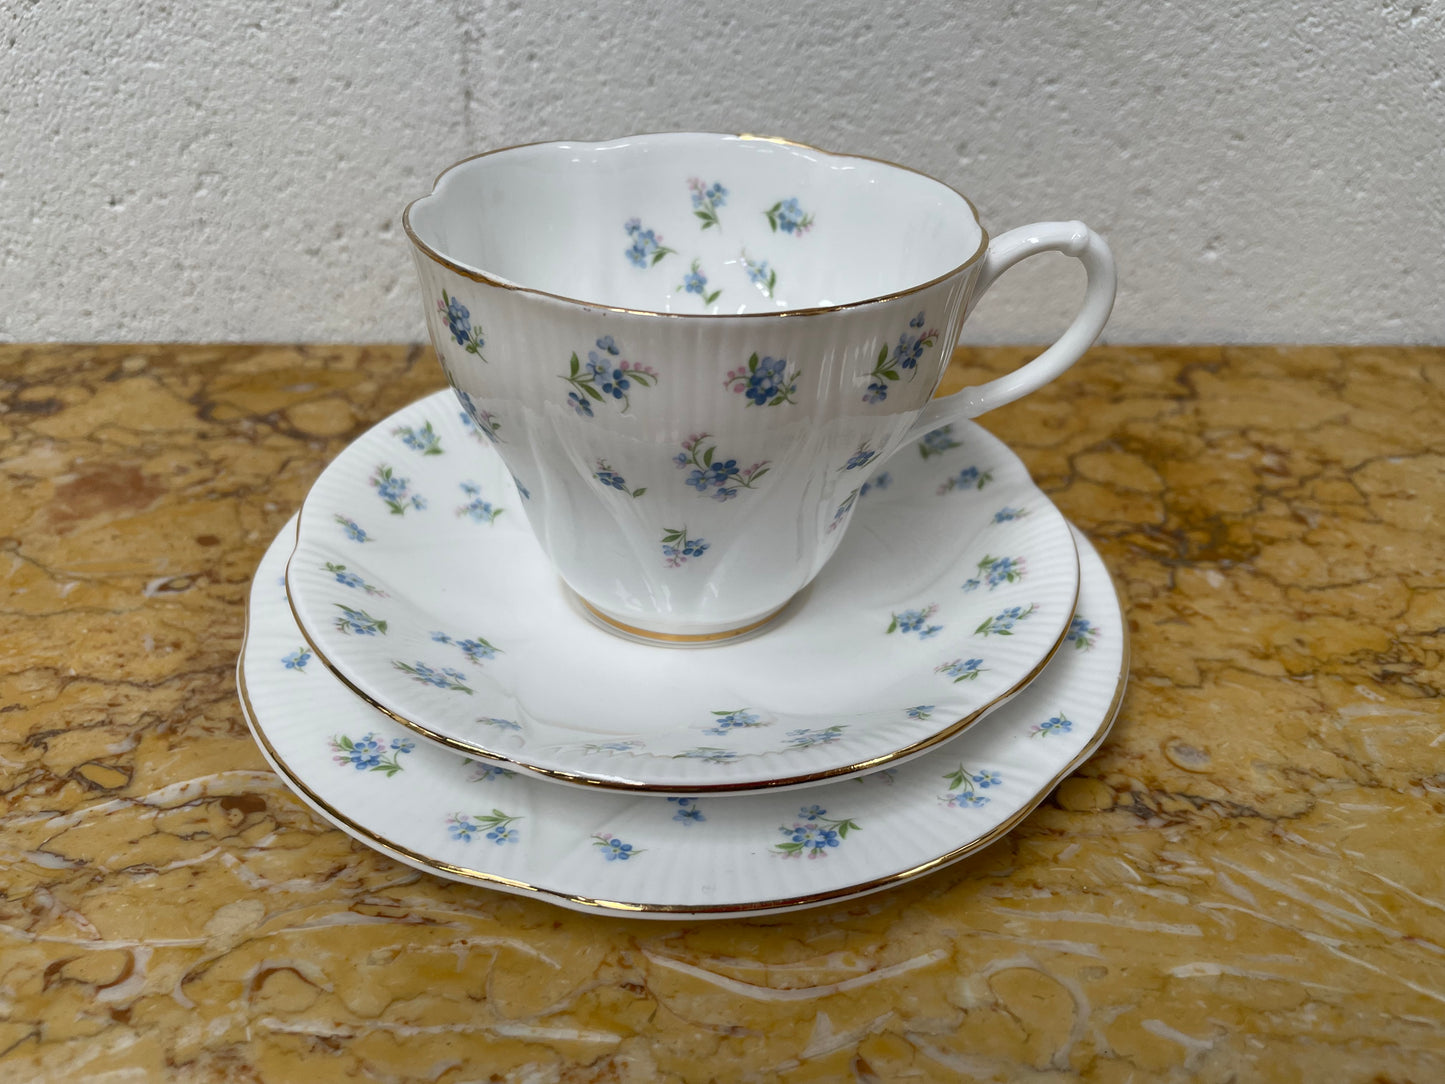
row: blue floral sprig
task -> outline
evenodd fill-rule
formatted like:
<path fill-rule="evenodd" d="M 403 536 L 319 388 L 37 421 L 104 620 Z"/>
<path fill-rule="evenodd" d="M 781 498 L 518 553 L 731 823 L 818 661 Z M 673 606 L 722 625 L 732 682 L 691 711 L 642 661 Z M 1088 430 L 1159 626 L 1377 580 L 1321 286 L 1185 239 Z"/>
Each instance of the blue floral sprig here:
<path fill-rule="evenodd" d="M 518 842 L 521 833 L 510 825 L 523 818 L 518 815 L 509 815 L 495 808 L 488 814 L 472 814 L 456 813 L 447 818 L 448 829 L 453 839 L 469 843 L 475 835 L 484 833 L 486 839 L 499 846 L 505 844 Z"/>
<path fill-rule="evenodd" d="M 645 852 L 645 850 L 635 848 L 632 844 L 624 842 L 619 838 L 605 832 L 593 835 L 593 845 L 601 850 L 606 861 L 627 861 Z"/>
<path fill-rule="evenodd" d="M 404 515 L 408 509 L 424 510 L 427 506 L 427 502 L 421 495 L 411 493 L 409 486 L 409 479 L 396 476 L 390 465 L 378 465 L 369 481 L 393 515 Z"/>
<path fill-rule="evenodd" d="M 680 567 L 689 559 L 703 556 L 711 545 L 703 538 L 689 538 L 686 527 L 676 529 L 664 528 L 661 538 L 661 550 L 666 567 Z"/>
<path fill-rule="evenodd" d="M 993 480 L 992 472 L 988 470 L 980 470 L 976 465 L 965 468 L 938 487 L 937 492 L 940 496 L 956 489 L 966 489 L 981 490 Z"/>
<path fill-rule="evenodd" d="M 624 228 L 631 241 L 631 246 L 624 252 L 629 261 L 639 268 L 654 266 L 666 256 L 675 252 L 675 250 L 661 245 L 662 238 L 650 230 L 644 230 L 638 217 L 625 222 Z"/>
<path fill-rule="evenodd" d="M 297 671 L 303 671 L 312 658 L 312 652 L 306 648 L 302 647 L 283 657 L 281 661 L 285 669 Z"/>
<path fill-rule="evenodd" d="M 635 387 L 648 388 L 657 382 L 658 374 L 649 366 L 632 363 L 620 357 L 620 350 L 611 335 L 596 339 L 596 349 L 589 350 L 587 364 L 583 366 L 576 352 L 571 355 L 568 374 L 561 377 L 574 388 L 567 400 L 579 416 L 594 417 L 591 402 L 621 401 L 623 414 L 630 408 L 630 393 Z"/>
<path fill-rule="evenodd" d="M 338 525 L 342 526 L 347 537 L 356 542 L 364 543 L 372 540 L 367 531 L 352 520 L 340 514 L 335 514 L 333 518 Z"/>
<path fill-rule="evenodd" d="M 925 434 L 920 440 L 918 445 L 921 458 L 926 460 L 933 456 L 941 455 L 949 450 L 963 446 L 953 436 L 953 424 L 946 424 Z"/>
<path fill-rule="evenodd" d="M 910 380 L 916 376 L 918 366 L 925 350 L 934 347 L 939 333 L 935 329 L 921 330 L 925 322 L 925 313 L 921 310 L 909 323 L 910 330 L 901 334 L 890 355 L 888 344 L 882 344 L 873 370 L 869 373 L 870 381 L 862 400 L 867 403 L 877 403 L 887 398 L 888 383 L 900 380 L 903 373 L 907 373 Z"/>
<path fill-rule="evenodd" d="M 1073 722 L 1061 713 L 1039 724 L 1030 727 L 1031 737 L 1048 737 L 1065 734 L 1072 732 Z"/>
<path fill-rule="evenodd" d="M 727 763 L 736 759 L 738 754 L 735 750 L 702 746 L 687 750 L 673 755 L 673 759 L 693 759 L 715 764 Z"/>
<path fill-rule="evenodd" d="M 712 305 L 722 292 L 720 288 L 711 292 L 707 291 L 708 278 L 700 269 L 700 259 L 694 259 L 690 265 L 690 269 L 684 276 L 683 281 L 677 288 L 680 292 L 698 294 L 706 305 Z"/>
<path fill-rule="evenodd" d="M 745 250 L 740 253 L 740 259 L 750 281 L 760 289 L 768 298 L 774 298 L 777 282 L 777 274 L 775 269 L 770 268 L 768 261 L 755 261 L 749 258 Z"/>
<path fill-rule="evenodd" d="M 800 808 L 799 819 L 791 826 L 780 826 L 779 831 L 785 838 L 786 842 L 774 845 L 774 851 L 787 858 L 795 858 L 805 855 L 810 859 L 826 857 L 827 850 L 838 847 L 849 833 L 862 830 L 857 822 L 851 819 L 831 819 L 826 816 L 827 811 L 816 805 Z"/>
<path fill-rule="evenodd" d="M 860 487 L 859 494 L 860 498 L 866 497 L 872 490 L 885 490 L 891 485 L 892 479 L 891 474 L 886 471 L 880 471 Z"/>
<path fill-rule="evenodd" d="M 444 289 L 442 297 L 437 303 L 438 310 L 447 324 L 452 338 L 469 353 L 476 355 L 485 363 L 487 359 L 480 352 L 485 343 L 480 325 L 472 327 L 469 309 L 457 298 L 449 296 Z"/>
<path fill-rule="evenodd" d="M 684 451 L 674 456 L 674 465 L 680 469 L 692 468 L 684 483 L 700 493 L 722 502 L 735 498 L 741 488 L 751 489 L 770 471 L 770 461 L 763 460 L 744 469 L 739 468 L 737 459 L 717 457 L 715 444 L 708 442 L 710 434 L 700 433 L 689 437 L 682 445 Z"/>
<path fill-rule="evenodd" d="M 993 514 L 992 523 L 999 524 L 1018 520 L 1029 515 L 1030 510 L 1006 506 Z"/>
<path fill-rule="evenodd" d="M 408 426 L 400 426 L 392 430 L 392 435 L 400 437 L 406 446 L 427 456 L 444 455 L 441 445 L 441 437 L 435 430 L 431 422 L 427 421 L 419 428 Z"/>
<path fill-rule="evenodd" d="M 1021 606 L 1010 607 L 986 619 L 975 631 L 975 635 L 988 636 L 992 635 L 1011 636 L 1017 622 L 1025 620 L 1038 610 L 1038 605 L 1032 603 L 1025 607 Z"/>
<path fill-rule="evenodd" d="M 348 765 L 359 771 L 371 771 L 382 772 L 389 778 L 403 769 L 398 757 L 413 751 L 414 743 L 408 739 L 402 738 L 391 739 L 389 746 L 372 731 L 360 738 L 353 739 L 345 735 L 336 735 L 329 739 L 334 761 L 339 764 Z"/>
<path fill-rule="evenodd" d="M 856 451 L 852 454 L 843 467 L 839 468 L 840 472 L 856 470 L 868 465 L 878 456 L 878 452 L 870 447 L 868 441 L 863 441 L 858 447 Z"/>
<path fill-rule="evenodd" d="M 931 604 L 922 609 L 913 609 L 894 614 L 885 634 L 897 632 L 901 634 L 916 634 L 920 640 L 926 640 L 938 634 L 944 627 L 940 625 L 927 625 L 928 620 L 938 611 L 938 604 Z"/>
<path fill-rule="evenodd" d="M 467 782 L 489 782 L 494 780 L 515 777 L 518 773 L 497 765 L 475 760 L 471 758 L 463 758 L 463 764 L 472 766 L 467 778 Z"/>
<path fill-rule="evenodd" d="M 688 180 L 694 215 L 702 221 L 701 230 L 716 227 L 720 229 L 717 210 L 725 205 L 728 191 L 719 181 L 709 186 L 700 179 L 695 177 Z"/>
<path fill-rule="evenodd" d="M 434 631 L 430 635 L 433 642 L 455 646 L 459 648 L 468 661 L 478 665 L 493 659 L 502 651 L 482 637 L 456 639 L 446 632 Z"/>
<path fill-rule="evenodd" d="M 468 501 L 456 509 L 456 515 L 465 516 L 477 523 L 493 523 L 505 510 L 482 498 L 480 485 L 470 482 L 460 483 L 460 487 Z"/>
<path fill-rule="evenodd" d="M 814 223 L 814 216 L 803 212 L 796 198 L 787 198 L 779 201 L 763 212 L 769 222 L 772 232 L 782 232 L 800 237 L 809 231 Z"/>
<path fill-rule="evenodd" d="M 418 682 L 438 688 L 451 691 L 457 691 L 472 695 L 474 691 L 465 683 L 468 676 L 457 670 L 445 667 L 437 669 L 421 661 L 409 664 L 400 660 L 393 660 L 393 667 L 412 676 Z"/>
<path fill-rule="evenodd" d="M 677 809 L 672 819 L 688 826 L 694 823 L 705 822 L 706 818 L 696 804 L 697 800 L 690 797 L 669 797 L 668 801 L 677 805 Z"/>
<path fill-rule="evenodd" d="M 949 807 L 956 808 L 971 807 L 976 808 L 988 804 L 990 797 L 979 792 L 1002 784 L 1002 777 L 996 771 L 988 770 L 973 772 L 961 764 L 953 772 L 944 774 L 949 793 L 940 796 L 940 801 Z"/>
<path fill-rule="evenodd" d="M 932 714 L 935 709 L 935 705 L 918 705 L 905 709 L 905 714 L 908 718 L 918 720 L 927 720 L 931 718 Z"/>
<path fill-rule="evenodd" d="M 772 725 L 763 721 L 759 715 L 744 708 L 730 711 L 712 711 L 714 718 L 711 726 L 703 730 L 703 733 L 724 736 L 736 730 L 760 728 Z"/>
<path fill-rule="evenodd" d="M 646 487 L 630 488 L 621 474 L 610 467 L 606 460 L 599 457 L 596 461 L 596 469 L 593 473 L 593 477 L 604 486 L 621 492 L 635 499 L 643 496 L 646 492 Z"/>
<path fill-rule="evenodd" d="M 986 554 L 978 563 L 977 568 L 979 576 L 968 579 L 962 586 L 963 591 L 972 592 L 985 585 L 990 591 L 1005 583 L 1019 583 L 1024 577 L 1026 570 L 1024 557 L 994 557 Z"/>
<path fill-rule="evenodd" d="M 952 679 L 953 683 L 958 683 L 969 680 L 976 680 L 980 674 L 987 671 L 983 664 L 983 660 L 978 658 L 957 659 L 941 664 L 935 668 L 935 672 L 944 674 Z"/>
<path fill-rule="evenodd" d="M 386 592 L 364 581 L 362 577 L 356 573 L 348 570 L 345 565 L 328 561 L 324 566 L 325 570 L 333 574 L 337 582 L 350 588 L 363 590 L 369 596 L 385 598 L 390 596 Z"/>
<path fill-rule="evenodd" d="M 333 603 L 343 613 L 335 619 L 335 628 L 340 632 L 348 635 L 371 636 L 387 633 L 388 623 L 384 620 L 374 618 L 363 610 Z"/>
<path fill-rule="evenodd" d="M 748 406 L 773 406 L 796 402 L 797 384 L 800 372 L 797 366 L 790 366 L 785 358 L 761 357 L 754 351 L 746 364 L 728 372 L 723 383 L 725 387 L 737 394 L 745 395 Z"/>
<path fill-rule="evenodd" d="M 1076 650 L 1091 650 L 1095 645 L 1101 631 L 1099 626 L 1093 624 L 1085 618 L 1076 615 L 1071 621 L 1065 640 L 1073 644 Z"/>
<path fill-rule="evenodd" d="M 495 444 L 504 442 L 498 433 L 502 426 L 491 411 L 480 408 L 469 393 L 462 390 L 453 383 L 453 388 L 465 410 L 459 413 L 461 421 L 471 436 L 480 442 L 484 437 L 487 442 Z"/>
<path fill-rule="evenodd" d="M 831 533 L 839 527 L 850 512 L 861 493 L 861 487 L 852 491 L 841 503 L 834 513 L 831 521 L 826 529 L 826 533 Z"/>
<path fill-rule="evenodd" d="M 642 740 L 630 739 L 612 741 L 600 743 L 588 743 L 583 746 L 584 753 L 594 754 L 615 755 L 619 753 L 628 752 L 643 745 Z"/>
<path fill-rule="evenodd" d="M 839 740 L 847 728 L 847 724 L 834 724 L 827 727 L 810 729 L 802 728 L 788 731 L 785 740 L 785 745 L 798 749 L 807 749 L 822 745 L 830 745 Z"/>

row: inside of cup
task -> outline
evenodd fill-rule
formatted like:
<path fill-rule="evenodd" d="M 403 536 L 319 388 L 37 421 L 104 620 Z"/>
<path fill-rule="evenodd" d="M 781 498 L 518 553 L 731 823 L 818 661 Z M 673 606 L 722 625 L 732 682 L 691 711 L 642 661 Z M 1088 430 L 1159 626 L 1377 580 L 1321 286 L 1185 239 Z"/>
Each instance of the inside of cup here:
<path fill-rule="evenodd" d="M 507 149 L 468 159 L 442 174 L 432 193 L 407 208 L 407 229 L 420 248 L 465 272 L 586 303 L 664 313 L 737 314 L 837 306 L 895 294 L 937 279 L 980 254 L 985 237 L 971 206 L 959 192 L 925 175 L 872 159 L 833 154 L 786 142 L 744 136 L 674 133 L 595 143 L 546 143 Z"/>

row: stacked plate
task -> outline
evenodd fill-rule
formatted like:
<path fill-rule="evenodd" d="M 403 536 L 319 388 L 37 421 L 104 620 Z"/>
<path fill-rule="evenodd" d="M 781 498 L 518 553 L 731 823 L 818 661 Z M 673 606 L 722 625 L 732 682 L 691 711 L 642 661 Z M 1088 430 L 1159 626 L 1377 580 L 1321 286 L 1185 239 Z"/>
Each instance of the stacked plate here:
<path fill-rule="evenodd" d="M 263 559 L 253 585 L 238 680 L 247 719 L 267 758 L 305 802 L 358 840 L 421 870 L 582 910 L 693 919 L 784 911 L 865 894 L 924 874 L 980 849 L 1010 830 L 1101 743 L 1119 706 L 1127 674 L 1126 623 L 1108 573 L 1089 543 L 1066 522 L 1006 446 L 973 424 L 941 428 L 893 457 L 865 488 L 843 544 L 815 582 L 758 637 L 689 651 L 624 640 L 589 621 L 537 546 L 522 510 L 526 496 L 448 390 L 408 407 L 359 438 L 330 465 Z"/>

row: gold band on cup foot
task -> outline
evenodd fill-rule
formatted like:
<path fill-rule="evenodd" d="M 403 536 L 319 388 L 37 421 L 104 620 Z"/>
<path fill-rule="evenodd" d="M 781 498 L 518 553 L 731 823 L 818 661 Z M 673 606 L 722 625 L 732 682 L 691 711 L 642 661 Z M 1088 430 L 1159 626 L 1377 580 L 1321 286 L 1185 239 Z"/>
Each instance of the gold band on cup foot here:
<path fill-rule="evenodd" d="M 578 595 L 577 600 L 589 615 L 608 629 L 621 633 L 630 638 L 650 642 L 681 646 L 693 645 L 700 646 L 730 641 L 759 631 L 783 612 L 790 603 L 785 603 L 760 619 L 738 627 L 709 633 L 689 634 L 663 633 L 627 624 L 617 620 L 600 611 Z"/>

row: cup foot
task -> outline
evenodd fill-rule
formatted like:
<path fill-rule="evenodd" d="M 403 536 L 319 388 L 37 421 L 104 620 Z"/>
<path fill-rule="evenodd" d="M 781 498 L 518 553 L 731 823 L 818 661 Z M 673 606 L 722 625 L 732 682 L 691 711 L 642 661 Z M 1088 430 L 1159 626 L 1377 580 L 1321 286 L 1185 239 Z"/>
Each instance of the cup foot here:
<path fill-rule="evenodd" d="M 668 646 L 686 647 L 690 646 L 703 647 L 729 642 L 760 633 L 787 609 L 792 599 L 761 618 L 736 627 L 703 633 L 685 634 L 651 630 L 625 623 L 604 613 L 573 592 L 584 613 L 599 627 L 629 640 Z"/>

